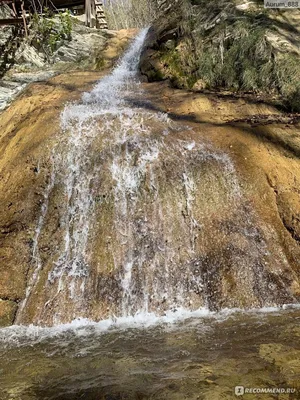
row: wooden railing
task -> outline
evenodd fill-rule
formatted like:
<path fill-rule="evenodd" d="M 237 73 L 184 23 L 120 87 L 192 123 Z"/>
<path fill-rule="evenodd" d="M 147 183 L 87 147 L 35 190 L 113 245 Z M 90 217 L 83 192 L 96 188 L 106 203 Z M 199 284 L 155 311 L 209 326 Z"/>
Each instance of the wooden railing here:
<path fill-rule="evenodd" d="M 82 7 L 85 11 L 85 15 L 86 25 L 93 28 L 103 29 L 107 29 L 107 24 L 103 7 L 103 2 L 99 0 L 50 0 L 52 1 L 44 0 L 39 2 L 45 7 L 51 5 L 57 9 L 70 9 L 73 7 L 83 6 Z M 32 3 L 28 0 L 0 0 L 0 6 L 6 4 L 11 8 L 12 12 L 11 17 L 5 18 L 0 19 L 0 26 L 7 25 L 11 25 L 24 24 L 25 34 L 27 35 L 28 30 L 27 25 L 27 19 L 26 14 L 30 9 L 32 12 Z"/>

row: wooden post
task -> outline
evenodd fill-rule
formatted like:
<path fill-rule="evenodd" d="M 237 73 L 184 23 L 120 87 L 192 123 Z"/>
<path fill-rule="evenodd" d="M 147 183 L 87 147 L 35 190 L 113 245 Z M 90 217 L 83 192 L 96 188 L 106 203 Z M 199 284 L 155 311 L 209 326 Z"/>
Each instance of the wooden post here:
<path fill-rule="evenodd" d="M 85 0 L 85 10 L 86 22 L 86 26 L 90 26 L 90 0 Z"/>
<path fill-rule="evenodd" d="M 96 9 L 96 5 L 95 0 L 85 0 L 85 7 L 86 21 L 86 25 L 92 28 L 96 27 L 97 18 Z"/>
<path fill-rule="evenodd" d="M 15 1 L 16 0 L 13 0 L 12 4 L 12 8 L 14 13 L 14 15 L 17 19 L 18 15 L 16 8 Z"/>
<path fill-rule="evenodd" d="M 95 0 L 91 0 L 91 26 L 92 28 L 96 27 L 96 11 Z"/>
<path fill-rule="evenodd" d="M 28 37 L 28 31 L 27 27 L 26 16 L 24 8 L 24 1 L 22 0 L 21 5 L 22 15 L 23 21 L 25 32 L 25 36 Z"/>

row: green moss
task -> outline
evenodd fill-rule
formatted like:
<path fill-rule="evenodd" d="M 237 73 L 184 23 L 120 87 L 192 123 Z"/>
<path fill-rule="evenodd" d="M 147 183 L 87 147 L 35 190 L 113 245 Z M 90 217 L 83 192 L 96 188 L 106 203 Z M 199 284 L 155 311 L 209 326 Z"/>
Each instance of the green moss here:
<path fill-rule="evenodd" d="M 105 67 L 105 61 L 103 57 L 101 56 L 97 56 L 95 62 L 95 69 L 99 71 L 103 70 Z"/>
<path fill-rule="evenodd" d="M 162 55 L 161 60 L 164 64 L 167 64 L 168 68 L 169 68 L 175 72 L 178 76 L 184 76 L 184 71 L 181 67 L 181 58 L 179 52 L 175 49 L 173 50 L 168 50 L 168 52 Z"/>
<path fill-rule="evenodd" d="M 167 78 L 163 71 L 157 69 L 153 69 L 149 71 L 148 75 L 148 79 L 150 82 L 153 81 L 159 81 L 163 80 Z"/>
<path fill-rule="evenodd" d="M 164 67 L 163 71 L 156 71 L 162 74 L 165 72 L 164 76 L 170 79 L 171 83 L 175 86 L 180 87 L 186 87 L 191 88 L 196 81 L 196 77 L 191 75 L 187 75 L 184 67 L 182 58 L 184 54 L 176 49 L 168 50 L 168 52 L 162 54 L 160 58 L 160 62 Z"/>
<path fill-rule="evenodd" d="M 190 89 L 192 89 L 196 82 L 197 82 L 197 78 L 194 76 L 190 76 L 188 77 L 187 78 L 187 87 Z"/>

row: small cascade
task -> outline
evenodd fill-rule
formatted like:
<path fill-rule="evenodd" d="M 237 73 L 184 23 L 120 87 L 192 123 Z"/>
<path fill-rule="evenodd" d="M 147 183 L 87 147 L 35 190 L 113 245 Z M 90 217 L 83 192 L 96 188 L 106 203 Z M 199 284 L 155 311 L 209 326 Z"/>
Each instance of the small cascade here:
<path fill-rule="evenodd" d="M 97 320 L 113 317 L 130 317 L 139 313 L 161 315 L 181 309 L 196 310 L 203 307 L 214 310 L 226 307 L 252 307 L 271 306 L 295 301 L 280 274 L 288 263 L 281 249 L 274 250 L 272 272 L 269 266 L 271 241 L 276 242 L 276 235 L 270 227 L 261 225 L 242 193 L 233 163 L 228 156 L 212 148 L 209 143 L 201 143 L 194 132 L 184 124 L 176 123 L 165 114 L 157 111 L 147 102 L 138 77 L 138 64 L 147 32 L 146 28 L 137 37 L 114 71 L 98 83 L 90 93 L 84 93 L 81 103 L 67 104 L 61 116 L 62 132 L 53 159 L 53 172 L 46 190 L 34 242 L 32 272 L 25 299 L 19 310 L 18 323 L 31 322 L 50 325 L 67 322 L 80 317 Z M 40 257 L 40 240 L 50 240 L 51 257 Z M 50 223 L 46 217 L 55 211 L 56 220 Z"/>
<path fill-rule="evenodd" d="M 55 179 L 55 173 L 54 168 L 52 168 L 47 186 L 43 194 L 43 199 L 42 203 L 41 212 L 35 232 L 32 247 L 32 256 L 33 270 L 26 288 L 25 298 L 21 304 L 21 305 L 16 316 L 16 323 L 18 323 L 23 311 L 31 294 L 33 289 L 37 284 L 39 280 L 39 274 L 42 268 L 42 262 L 39 249 L 39 239 L 44 225 L 48 210 L 49 204 L 49 197 L 54 185 Z M 52 165 L 54 165 L 53 159 L 54 155 L 52 153 Z"/>

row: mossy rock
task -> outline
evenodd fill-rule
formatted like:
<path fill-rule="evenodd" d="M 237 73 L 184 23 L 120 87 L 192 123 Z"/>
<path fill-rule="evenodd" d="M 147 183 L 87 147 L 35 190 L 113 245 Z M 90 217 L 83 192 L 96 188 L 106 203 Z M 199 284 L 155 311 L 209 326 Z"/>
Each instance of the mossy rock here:
<path fill-rule="evenodd" d="M 16 303 L 12 301 L 0 300 L 0 327 L 4 327 L 9 326 L 13 324 L 14 319 L 17 309 L 17 305 Z"/>

